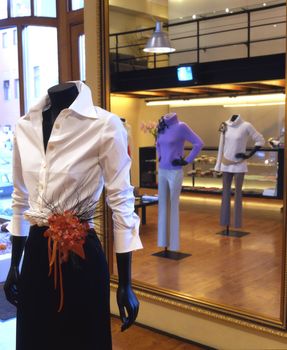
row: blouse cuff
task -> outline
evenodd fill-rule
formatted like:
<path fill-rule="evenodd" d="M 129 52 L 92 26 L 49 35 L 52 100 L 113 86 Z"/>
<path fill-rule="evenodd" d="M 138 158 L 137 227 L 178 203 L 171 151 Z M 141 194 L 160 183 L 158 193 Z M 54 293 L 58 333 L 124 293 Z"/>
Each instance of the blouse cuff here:
<path fill-rule="evenodd" d="M 17 236 L 28 236 L 30 228 L 30 226 L 29 222 L 25 221 L 22 216 L 16 215 L 14 214 L 13 218 L 12 219 L 7 226 L 7 229 L 12 235 Z"/>
<path fill-rule="evenodd" d="M 143 248 L 139 235 L 139 230 L 140 220 L 138 216 L 134 214 L 135 223 L 134 227 L 130 229 L 125 229 L 127 230 L 120 229 L 114 230 L 114 248 L 116 253 L 124 253 Z"/>
<path fill-rule="evenodd" d="M 220 172 L 220 167 L 221 169 L 220 164 L 216 164 L 214 168 L 215 171 Z"/>

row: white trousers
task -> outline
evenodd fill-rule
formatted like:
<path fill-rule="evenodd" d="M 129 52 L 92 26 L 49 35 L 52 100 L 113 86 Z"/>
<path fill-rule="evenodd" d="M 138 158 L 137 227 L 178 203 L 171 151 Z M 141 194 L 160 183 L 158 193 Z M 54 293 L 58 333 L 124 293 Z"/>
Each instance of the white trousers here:
<path fill-rule="evenodd" d="M 159 201 L 158 208 L 159 206 L 158 215 L 158 247 L 167 247 L 169 250 L 174 251 L 179 250 L 179 198 L 180 196 L 183 178 L 183 169 L 173 170 L 159 169 L 158 176 L 158 195 Z"/>

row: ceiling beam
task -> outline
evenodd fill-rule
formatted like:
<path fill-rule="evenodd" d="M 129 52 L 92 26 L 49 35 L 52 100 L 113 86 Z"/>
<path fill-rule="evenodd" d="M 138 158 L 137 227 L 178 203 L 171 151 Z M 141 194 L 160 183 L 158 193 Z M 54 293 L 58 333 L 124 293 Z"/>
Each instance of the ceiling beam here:
<path fill-rule="evenodd" d="M 225 90 L 230 91 L 228 90 L 235 91 L 242 91 L 246 90 L 244 86 L 241 86 L 237 84 L 215 84 L 211 85 L 208 85 L 209 88 L 211 88 L 219 90 Z"/>
<path fill-rule="evenodd" d="M 189 87 L 187 88 L 178 87 L 174 88 L 168 88 L 162 89 L 168 93 L 169 92 L 174 92 L 180 94 L 201 94 L 206 92 L 206 89 L 204 88 L 197 88 Z"/>
<path fill-rule="evenodd" d="M 285 80 L 283 79 L 279 80 L 273 80 L 261 81 L 260 83 L 265 85 L 274 86 L 281 87 L 285 87 Z"/>

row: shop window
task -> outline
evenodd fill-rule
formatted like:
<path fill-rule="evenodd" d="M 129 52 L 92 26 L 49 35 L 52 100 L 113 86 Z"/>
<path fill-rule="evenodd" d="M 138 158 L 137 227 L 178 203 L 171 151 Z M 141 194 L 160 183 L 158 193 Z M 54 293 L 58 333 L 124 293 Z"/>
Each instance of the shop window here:
<path fill-rule="evenodd" d="M 4 19 L 8 17 L 7 8 L 7 0 L 1 0 L 0 3 L 0 19 Z"/>
<path fill-rule="evenodd" d="M 0 214 L 1 218 L 8 219 L 12 218 L 11 199 L 11 195 L 13 190 L 12 175 L 12 145 L 13 139 L 12 126 L 9 124 L 0 127 Z"/>
<path fill-rule="evenodd" d="M 34 0 L 34 12 L 35 16 L 50 17 L 56 17 L 56 0 Z"/>
<path fill-rule="evenodd" d="M 31 4 L 30 0 L 10 0 L 11 12 L 11 17 L 16 17 L 31 16 Z"/>
<path fill-rule="evenodd" d="M 7 48 L 8 46 L 8 34 L 7 32 L 3 32 L 2 35 L 2 48 Z"/>
<path fill-rule="evenodd" d="M 80 9 L 84 7 L 84 0 L 72 0 L 71 3 L 73 12 L 75 10 L 76 10 Z"/>
<path fill-rule="evenodd" d="M 0 108 L 1 112 L 0 121 L 0 218 L 9 220 L 12 216 L 11 201 L 12 203 L 11 195 L 13 190 L 12 175 L 12 151 L 13 133 L 16 122 L 20 115 L 19 94 L 18 61 L 18 55 L 17 46 L 10 45 L 9 48 L 4 50 L 0 46 L 0 79 L 3 91 L 3 98 L 0 97 Z M 11 37 L 16 28 L 12 27 L 13 28 L 5 29 L 5 32 Z M 0 35 L 4 33 L 4 30 L 0 31 Z M 15 98 L 12 98 L 13 94 Z"/>
<path fill-rule="evenodd" d="M 80 74 L 80 80 L 85 81 L 86 79 L 86 73 L 85 64 L 86 60 L 85 55 L 85 36 L 84 34 L 79 36 L 79 56 Z"/>
<path fill-rule="evenodd" d="M 34 85 L 34 97 L 36 98 L 40 96 L 40 68 L 39 66 L 35 66 L 34 68 L 33 66 Z"/>
<path fill-rule="evenodd" d="M 15 99 L 19 99 L 19 79 L 14 79 L 14 97 Z"/>
<path fill-rule="evenodd" d="M 13 45 L 17 45 L 17 30 L 15 30 L 17 29 L 13 30 Z"/>
<path fill-rule="evenodd" d="M 57 28 L 52 27 L 28 26 L 23 31 L 23 54 L 24 76 L 25 106 L 26 111 L 33 105 L 36 103 L 39 97 L 46 94 L 48 88 L 58 83 L 58 59 L 57 36 Z"/>
<path fill-rule="evenodd" d="M 4 80 L 3 83 L 3 90 L 4 100 L 7 100 L 5 101 L 9 100 L 10 92 L 10 81 L 8 80 Z"/>

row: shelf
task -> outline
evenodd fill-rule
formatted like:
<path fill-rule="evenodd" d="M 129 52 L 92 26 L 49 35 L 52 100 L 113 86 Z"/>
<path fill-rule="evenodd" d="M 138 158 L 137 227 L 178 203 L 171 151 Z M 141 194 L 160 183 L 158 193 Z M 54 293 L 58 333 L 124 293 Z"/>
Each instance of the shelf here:
<path fill-rule="evenodd" d="M 248 171 L 244 177 L 243 194 L 245 196 L 283 199 L 283 179 L 284 157 L 284 149 L 280 149 L 262 148 L 247 161 Z M 221 194 L 222 188 L 222 174 L 215 172 L 216 176 L 210 174 L 214 168 L 218 151 L 218 147 L 204 147 L 199 155 L 192 164 L 187 165 L 184 169 L 184 177 L 182 187 L 182 191 L 200 193 Z M 140 187 L 157 188 L 157 173 L 156 152 L 155 147 L 144 147 L 140 149 Z M 185 148 L 187 154 L 192 148 Z M 199 175 L 203 172 L 203 176 Z"/>

